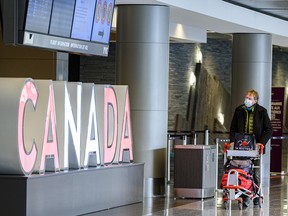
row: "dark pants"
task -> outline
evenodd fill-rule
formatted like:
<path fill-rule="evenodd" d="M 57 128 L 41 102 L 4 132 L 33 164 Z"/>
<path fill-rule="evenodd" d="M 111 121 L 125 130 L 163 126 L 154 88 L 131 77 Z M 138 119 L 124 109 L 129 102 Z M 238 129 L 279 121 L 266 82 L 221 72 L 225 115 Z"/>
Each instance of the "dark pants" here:
<path fill-rule="evenodd" d="M 254 183 L 258 186 L 259 186 L 261 181 L 260 176 L 260 167 L 258 168 L 254 168 L 253 173 L 254 173 L 253 175 Z M 255 166 L 260 166 L 260 159 L 256 160 L 254 160 L 253 163 Z"/>

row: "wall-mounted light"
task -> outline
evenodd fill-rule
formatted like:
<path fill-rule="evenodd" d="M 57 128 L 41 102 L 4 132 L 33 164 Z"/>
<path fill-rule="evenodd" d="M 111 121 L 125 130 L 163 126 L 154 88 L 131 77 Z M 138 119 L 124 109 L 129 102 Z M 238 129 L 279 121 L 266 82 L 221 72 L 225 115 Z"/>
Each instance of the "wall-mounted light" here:
<path fill-rule="evenodd" d="M 219 122 L 223 125 L 224 123 L 224 114 L 222 113 L 218 113 L 217 118 Z"/>
<path fill-rule="evenodd" d="M 196 63 L 202 63 L 202 53 L 200 48 L 199 45 L 196 47 Z"/>
<path fill-rule="evenodd" d="M 196 77 L 193 71 L 192 73 L 191 71 L 189 81 L 190 86 L 192 86 L 196 84 Z"/>

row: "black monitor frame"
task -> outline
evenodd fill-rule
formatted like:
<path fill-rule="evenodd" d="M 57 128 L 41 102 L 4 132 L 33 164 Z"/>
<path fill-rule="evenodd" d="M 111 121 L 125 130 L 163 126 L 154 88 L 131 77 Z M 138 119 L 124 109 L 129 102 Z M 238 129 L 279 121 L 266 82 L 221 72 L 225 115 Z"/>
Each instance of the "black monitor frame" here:
<path fill-rule="evenodd" d="M 2 7 L 0 3 L 0 21 L 1 35 L 2 33 L 1 37 L 3 38 L 3 20 L 2 11 Z"/>
<path fill-rule="evenodd" d="M 30 0 L 2 0 L 2 5 L 0 5 L 3 11 L 2 15 L 3 17 L 3 26 L 2 30 L 3 32 L 3 40 L 4 44 L 22 45 L 40 48 L 77 54 L 90 55 L 108 56 L 109 50 L 109 43 L 110 35 L 112 24 L 113 15 L 115 4 L 115 0 L 112 0 L 113 4 L 113 9 L 112 16 L 109 28 L 109 31 L 107 30 L 106 34 L 109 34 L 108 42 L 99 42 L 88 40 L 76 39 L 71 37 L 65 37 L 57 35 L 53 35 L 39 32 L 35 32 L 25 29 L 25 24 L 27 16 L 27 12 L 28 4 Z M 97 6 L 98 0 L 97 0 L 96 4 Z M 93 13 L 95 14 L 95 10 Z"/>

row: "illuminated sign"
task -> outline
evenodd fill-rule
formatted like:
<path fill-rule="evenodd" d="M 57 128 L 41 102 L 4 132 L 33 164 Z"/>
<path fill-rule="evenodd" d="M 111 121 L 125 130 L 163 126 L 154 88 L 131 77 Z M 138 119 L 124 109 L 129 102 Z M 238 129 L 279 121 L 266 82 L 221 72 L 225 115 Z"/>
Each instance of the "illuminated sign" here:
<path fill-rule="evenodd" d="M 72 83 L 63 81 L 37 80 L 18 78 L 0 78 L 0 101 L 1 105 L 0 114 L 2 121 L 0 128 L 1 141 L 0 146 L 0 174 L 12 174 L 29 175 L 33 173 L 42 173 L 73 169 L 83 169 L 116 164 L 133 161 L 132 138 L 128 86 L 96 85 L 89 83 Z"/>

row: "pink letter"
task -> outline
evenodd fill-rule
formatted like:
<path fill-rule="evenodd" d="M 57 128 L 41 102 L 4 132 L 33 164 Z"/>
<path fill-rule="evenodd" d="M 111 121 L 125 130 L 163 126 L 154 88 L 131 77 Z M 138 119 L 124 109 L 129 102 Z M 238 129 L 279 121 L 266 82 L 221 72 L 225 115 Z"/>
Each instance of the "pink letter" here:
<path fill-rule="evenodd" d="M 53 91 L 52 84 L 51 82 L 49 89 L 49 95 L 47 111 L 46 117 L 45 128 L 44 136 L 43 141 L 42 157 L 41 160 L 40 171 L 45 171 L 45 166 L 46 156 L 49 155 L 49 156 L 54 155 L 54 166 L 55 170 L 60 168 L 59 167 L 59 161 L 58 148 L 58 144 L 56 126 L 55 110 L 54 97 L 54 93 Z M 49 133 L 50 119 L 51 121 L 52 136 L 53 140 L 48 140 Z"/>
<path fill-rule="evenodd" d="M 104 139 L 104 163 L 112 163 L 115 155 L 116 149 L 117 138 L 118 118 L 118 109 L 117 105 L 116 96 L 113 88 L 109 87 L 111 88 L 104 88 Z M 109 146 L 108 141 L 108 140 L 110 133 L 111 132 L 113 133 L 113 139 L 111 144 Z M 109 114 L 109 106 L 112 108 L 114 115 L 110 115 Z M 113 124 L 114 122 L 114 129 L 115 130 L 111 131 L 110 127 L 109 123 Z M 111 120 L 108 118 L 111 116 L 115 117 Z"/>
<path fill-rule="evenodd" d="M 130 114 L 130 106 L 128 93 L 128 89 L 127 88 L 126 95 L 125 106 L 124 111 L 124 115 L 122 127 L 121 144 L 120 148 L 120 152 L 119 161 L 123 161 L 123 151 L 125 150 L 129 150 L 130 160 L 131 161 L 133 161 L 132 141 L 131 123 Z"/>
<path fill-rule="evenodd" d="M 37 102 L 38 94 L 37 90 L 33 82 L 31 81 L 27 81 L 24 86 L 21 93 L 19 105 L 18 116 L 18 147 L 20 159 L 21 164 L 22 168 L 26 175 L 30 175 L 33 170 L 37 155 L 37 149 L 35 143 L 33 143 L 32 150 L 28 153 L 25 148 L 24 144 L 23 131 L 23 125 L 24 115 L 26 103 L 31 102 L 32 102 L 34 110 L 35 110 L 36 102 Z"/>

